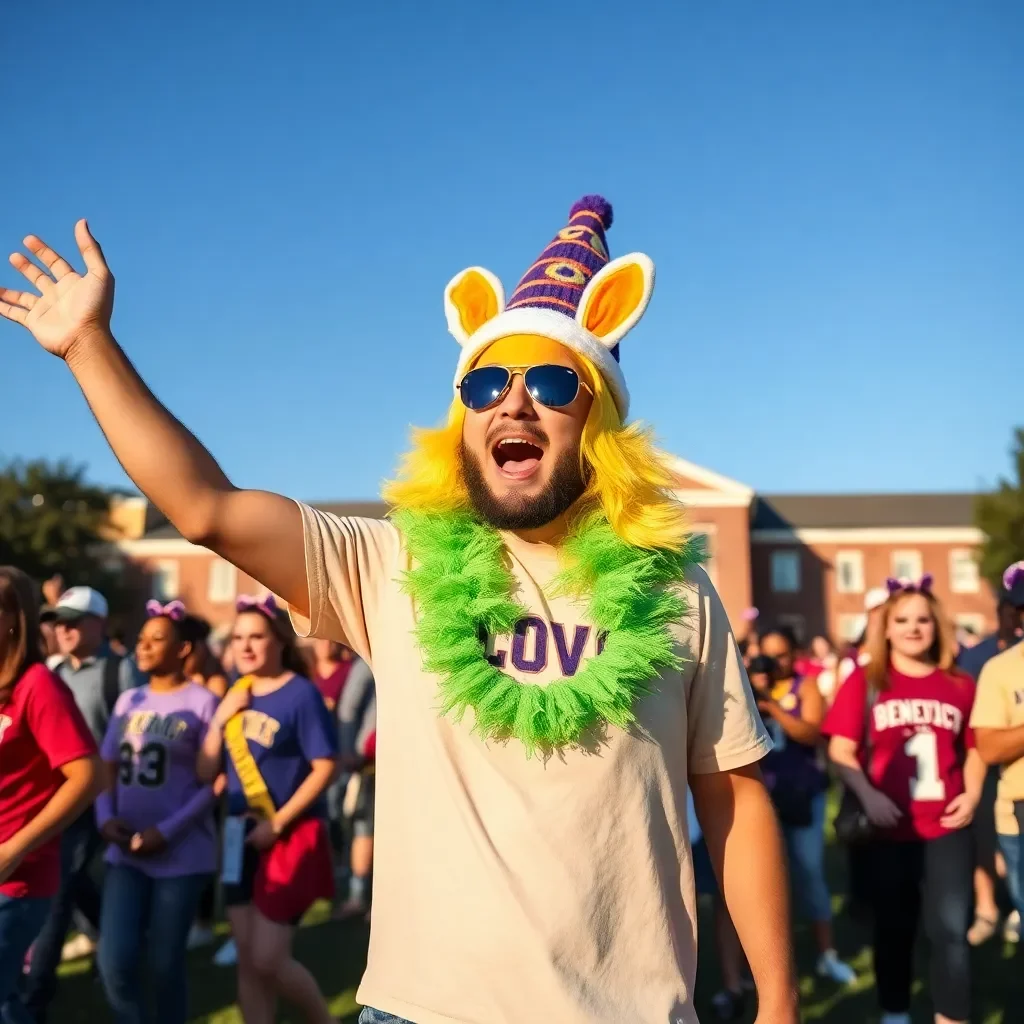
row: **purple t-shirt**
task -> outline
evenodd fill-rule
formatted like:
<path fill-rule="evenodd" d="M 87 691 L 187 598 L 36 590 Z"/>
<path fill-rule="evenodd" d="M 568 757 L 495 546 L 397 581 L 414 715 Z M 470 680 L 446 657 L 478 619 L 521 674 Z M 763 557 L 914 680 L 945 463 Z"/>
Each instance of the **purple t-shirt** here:
<path fill-rule="evenodd" d="M 100 752 L 105 761 L 117 763 L 117 783 L 112 802 L 106 793 L 96 805 L 101 822 L 112 813 L 135 832 L 155 825 L 169 842 L 167 848 L 159 855 L 136 857 L 111 844 L 105 857 L 109 864 L 128 864 L 156 878 L 213 872 L 216 868 L 217 850 L 213 812 L 214 798 L 211 786 L 201 784 L 196 771 L 197 755 L 217 706 L 217 697 L 200 685 L 190 683 L 172 692 L 154 693 L 148 685 L 124 692 L 117 702 Z"/>
<path fill-rule="evenodd" d="M 249 707 L 243 713 L 243 730 L 250 751 L 259 769 L 275 807 L 282 808 L 309 774 L 311 760 L 337 757 L 337 730 L 318 689 L 306 677 L 294 676 L 278 689 L 266 695 L 251 695 Z M 226 751 L 228 810 L 231 815 L 245 814 L 247 808 L 246 800 L 231 757 Z M 326 803 L 322 796 L 307 812 L 306 816 L 326 816 Z"/>

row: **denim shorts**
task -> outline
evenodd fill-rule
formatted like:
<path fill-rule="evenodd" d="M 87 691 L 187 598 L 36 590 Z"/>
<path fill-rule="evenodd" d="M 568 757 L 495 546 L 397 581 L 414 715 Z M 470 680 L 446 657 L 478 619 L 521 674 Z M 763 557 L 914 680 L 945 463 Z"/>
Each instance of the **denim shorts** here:
<path fill-rule="evenodd" d="M 378 1010 L 371 1007 L 365 1007 L 362 1011 L 358 1019 L 358 1024 L 414 1024 L 407 1020 L 383 1011 Z"/>
<path fill-rule="evenodd" d="M 1024 918 L 1024 860 L 1022 860 L 1022 841 L 1019 835 L 998 834 L 997 839 L 1005 861 L 1007 870 L 1007 877 L 1006 882 L 1008 891 L 1014 906 Z"/>
<path fill-rule="evenodd" d="M 50 897 L 11 897 L 0 893 L 0 1013 L 8 1019 L 30 1019 L 23 1007 L 17 1006 L 17 1011 L 8 1001 L 18 1002 L 16 992 L 22 973 L 26 953 L 39 934 L 48 916 L 51 901 Z"/>

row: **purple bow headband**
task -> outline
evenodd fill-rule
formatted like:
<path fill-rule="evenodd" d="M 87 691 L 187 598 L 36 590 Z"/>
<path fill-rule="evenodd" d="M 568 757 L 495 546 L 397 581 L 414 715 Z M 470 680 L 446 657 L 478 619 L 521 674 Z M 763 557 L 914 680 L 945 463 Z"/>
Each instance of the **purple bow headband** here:
<path fill-rule="evenodd" d="M 898 579 L 891 577 L 887 578 L 885 585 L 890 596 L 900 593 L 931 595 L 934 579 L 932 573 L 924 573 L 917 581 Z"/>
<path fill-rule="evenodd" d="M 163 616 L 168 618 L 175 622 L 180 622 L 186 617 L 186 609 L 184 604 L 179 600 L 173 600 L 165 605 L 156 600 L 149 600 L 145 607 L 146 613 L 148 618 Z"/>
<path fill-rule="evenodd" d="M 236 612 L 240 613 L 253 611 L 261 613 L 271 620 L 276 620 L 278 613 L 278 606 L 273 594 L 268 594 L 262 599 L 247 595 L 240 595 L 236 602 Z"/>
<path fill-rule="evenodd" d="M 1013 563 L 1004 572 L 1002 579 L 1003 585 L 1007 591 L 1011 591 L 1019 584 L 1024 584 L 1024 560 Z"/>

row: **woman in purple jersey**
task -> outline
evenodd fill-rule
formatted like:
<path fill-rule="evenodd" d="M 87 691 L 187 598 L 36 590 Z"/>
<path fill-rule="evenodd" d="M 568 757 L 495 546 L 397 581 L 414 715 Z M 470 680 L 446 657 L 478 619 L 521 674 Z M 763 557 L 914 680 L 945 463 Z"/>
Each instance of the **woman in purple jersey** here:
<path fill-rule="evenodd" d="M 97 816 L 103 837 L 109 842 L 100 927 L 99 969 L 117 1024 L 154 1020 L 158 1024 L 183 1024 L 187 1018 L 186 942 L 202 890 L 215 870 L 217 853 L 213 815 L 214 787 L 201 782 L 196 773 L 197 756 L 218 703 L 212 692 L 186 679 L 184 670 L 191 646 L 181 638 L 180 625 L 186 612 L 179 601 L 163 606 L 150 601 L 147 620 L 137 641 L 136 658 L 140 670 L 149 674 L 149 684 L 120 695 L 100 752 L 108 769 L 109 785 L 97 802 Z M 142 987 L 143 957 L 148 954 L 148 986 Z M 145 990 L 152 996 L 152 1015 L 146 1005 Z"/>

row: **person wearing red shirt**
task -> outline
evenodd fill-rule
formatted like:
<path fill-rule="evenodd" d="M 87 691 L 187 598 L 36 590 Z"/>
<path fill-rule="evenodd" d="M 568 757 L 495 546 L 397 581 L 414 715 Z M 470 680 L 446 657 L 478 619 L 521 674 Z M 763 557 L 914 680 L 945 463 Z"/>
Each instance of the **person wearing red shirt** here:
<path fill-rule="evenodd" d="M 334 713 L 354 662 L 352 650 L 341 644 L 330 640 L 316 639 L 313 644 L 314 658 L 314 670 L 311 679 L 323 697 L 328 710 Z"/>
<path fill-rule="evenodd" d="M 101 772 L 94 739 L 67 686 L 45 667 L 34 586 L 21 570 L 0 566 L 0 1019 L 18 1019 L 17 988 L 27 950 L 43 926 L 60 878 L 60 831 L 90 806 L 100 788 Z"/>
<path fill-rule="evenodd" d="M 932 592 L 930 575 L 917 582 L 889 580 L 880 626 L 869 639 L 870 661 L 856 668 L 839 692 L 821 730 L 830 737 L 829 755 L 845 784 L 859 800 L 875 831 L 868 848 L 874 909 L 874 962 L 883 1024 L 908 1024 L 915 934 L 921 916 L 931 946 L 930 987 L 937 1024 L 967 1021 L 970 1010 L 970 965 L 966 934 L 971 921 L 974 854 L 970 823 L 980 798 L 985 772 L 969 724 L 975 689 L 974 681 L 954 668 L 955 645 L 952 628 Z"/>

